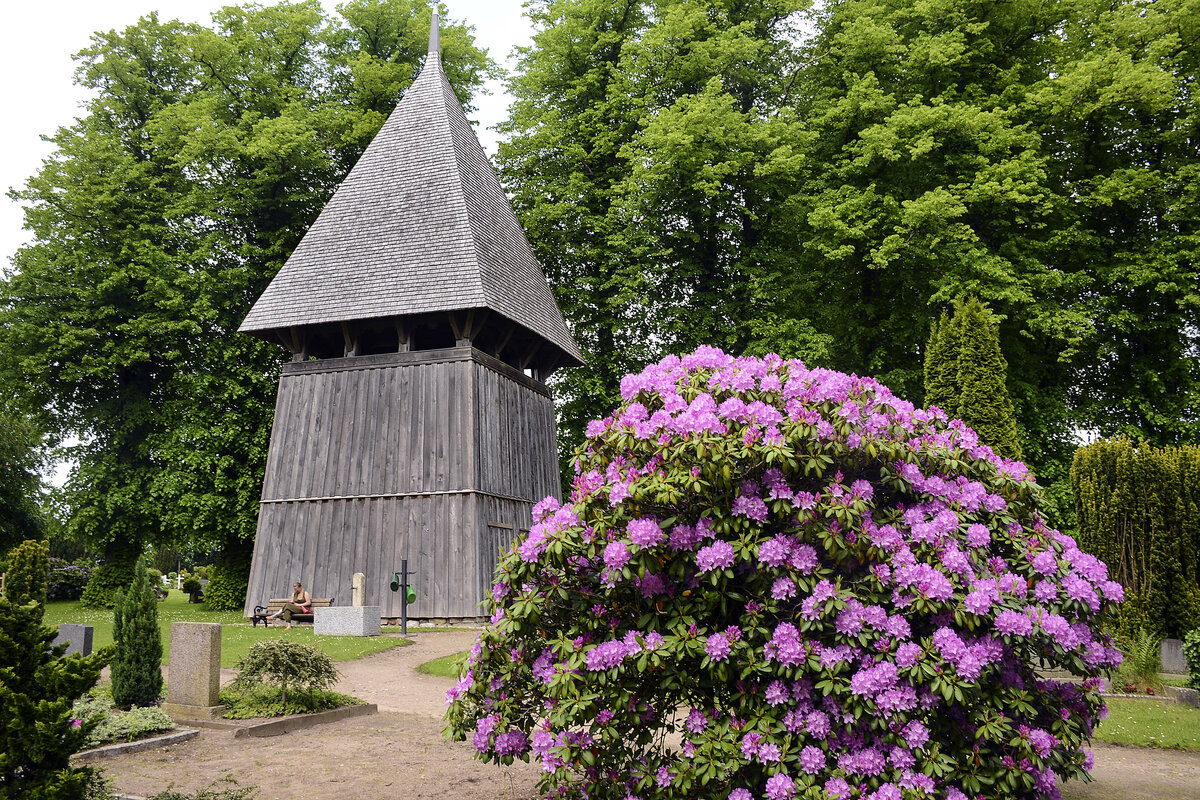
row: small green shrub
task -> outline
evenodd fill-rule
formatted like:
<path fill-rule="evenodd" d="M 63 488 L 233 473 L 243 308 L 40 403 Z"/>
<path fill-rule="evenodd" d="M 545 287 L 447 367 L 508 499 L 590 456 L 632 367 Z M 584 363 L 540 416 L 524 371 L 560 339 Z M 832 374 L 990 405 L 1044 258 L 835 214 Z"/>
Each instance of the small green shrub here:
<path fill-rule="evenodd" d="M 147 571 L 143 562 L 139 559 L 132 584 L 126 592 L 117 592 L 113 633 L 116 651 L 111 670 L 113 700 L 118 707 L 147 706 L 156 703 L 162 690 L 161 662 L 162 658 L 162 642 L 158 619 L 157 601 L 153 590 L 147 581 Z"/>
<path fill-rule="evenodd" d="M 281 688 L 262 684 L 250 686 L 229 686 L 220 693 L 221 704 L 226 706 L 225 719 L 245 719 L 286 716 L 294 714 L 312 713 L 352 705 L 362 705 L 364 701 L 355 697 L 322 689 L 314 689 L 302 692 L 294 692 L 285 700 Z"/>
<path fill-rule="evenodd" d="M 1184 638 L 1182 648 L 1184 656 L 1188 666 L 1189 676 L 1188 686 L 1200 690 L 1200 629 L 1189 632 Z"/>
<path fill-rule="evenodd" d="M 64 560 L 51 557 L 49 581 L 47 588 L 47 600 L 79 600 L 92 576 L 92 568 L 84 564 L 72 563 Z"/>
<path fill-rule="evenodd" d="M 183 580 L 181 587 L 183 591 L 189 595 L 189 602 L 194 603 L 200 602 L 202 587 L 200 580 L 195 574 L 186 576 Z"/>
<path fill-rule="evenodd" d="M 315 647 L 287 640 L 267 640 L 254 645 L 247 654 L 236 666 L 239 673 L 233 684 L 240 691 L 265 683 L 280 689 L 281 702 L 286 703 L 289 688 L 309 693 L 317 690 L 329 690 L 336 682 L 339 675 L 330 657 Z"/>
<path fill-rule="evenodd" d="M 174 721 L 158 707 L 135 707 L 125 711 L 117 712 L 110 694 L 103 692 L 96 692 L 75 704 L 72 711 L 73 718 L 79 720 L 95 720 L 95 726 L 86 739 L 86 747 L 96 747 L 114 742 L 130 742 L 152 735 L 172 730 L 176 727 Z"/>
<path fill-rule="evenodd" d="M 249 564 L 247 562 L 244 569 L 237 565 L 214 565 L 211 571 L 211 580 L 204 592 L 204 601 L 208 609 L 216 611 L 233 611 L 243 609 L 248 589 Z"/>
<path fill-rule="evenodd" d="M 133 579 L 133 563 L 110 562 L 102 565 L 95 570 L 80 598 L 81 605 L 92 608 L 113 608 L 116 594 L 130 584 Z"/>
<path fill-rule="evenodd" d="M 43 606 L 47 598 L 47 586 L 49 582 L 50 565 L 48 541 L 25 540 L 11 551 L 8 557 L 7 576 L 5 584 L 6 595 L 14 604 L 23 605 L 31 601 Z"/>

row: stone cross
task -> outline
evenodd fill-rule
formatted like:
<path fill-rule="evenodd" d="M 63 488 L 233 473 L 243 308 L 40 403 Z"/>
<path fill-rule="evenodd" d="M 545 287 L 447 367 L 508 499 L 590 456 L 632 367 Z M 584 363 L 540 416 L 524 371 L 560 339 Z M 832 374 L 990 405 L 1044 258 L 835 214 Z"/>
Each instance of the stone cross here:
<path fill-rule="evenodd" d="M 176 622 L 171 625 L 167 700 L 160 708 L 172 718 L 198 720 L 220 718 L 225 708 L 219 704 L 221 633 L 221 625 L 216 623 Z"/>
<path fill-rule="evenodd" d="M 352 577 L 352 600 L 351 605 L 354 607 L 362 607 L 364 604 L 365 576 L 363 572 L 355 572 Z"/>

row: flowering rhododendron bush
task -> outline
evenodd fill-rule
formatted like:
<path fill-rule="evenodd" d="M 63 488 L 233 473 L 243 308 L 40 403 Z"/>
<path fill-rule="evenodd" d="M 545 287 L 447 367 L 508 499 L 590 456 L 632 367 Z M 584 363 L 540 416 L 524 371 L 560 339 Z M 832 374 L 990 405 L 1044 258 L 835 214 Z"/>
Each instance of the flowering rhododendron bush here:
<path fill-rule="evenodd" d="M 735 358 L 707 347 L 683 358 L 671 357 L 622 382 L 623 403 L 609 418 L 591 423 L 567 505 L 548 499 L 534 508 L 534 526 L 498 566 L 490 619 L 449 699 L 449 730 L 494 762 L 536 758 L 546 771 L 543 788 L 557 798 L 866 798 L 870 800 L 1057 797 L 1056 778 L 1084 777 L 1091 764 L 1085 745 L 1103 708 L 1096 678 L 1120 661 L 1098 624 L 1122 592 L 1100 561 L 1080 551 L 1071 538 L 1047 528 L 1039 511 L 1039 490 L 1021 463 L 1000 460 L 961 423 L 901 401 L 877 382 L 779 359 Z M 1040 679 L 1033 666 L 1058 667 L 1085 680 L 1071 683 Z"/>

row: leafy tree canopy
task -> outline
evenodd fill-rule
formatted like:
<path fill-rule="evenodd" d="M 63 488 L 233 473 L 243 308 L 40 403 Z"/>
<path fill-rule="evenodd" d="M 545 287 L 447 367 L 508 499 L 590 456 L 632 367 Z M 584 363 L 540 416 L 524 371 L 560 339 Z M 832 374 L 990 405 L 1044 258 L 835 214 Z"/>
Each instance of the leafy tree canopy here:
<path fill-rule="evenodd" d="M 241 556 L 253 535 L 281 349 L 235 333 L 236 327 L 418 72 L 426 53 L 431 10 L 419 0 L 350 0 L 332 18 L 313 0 L 225 8 L 206 26 L 164 20 L 153 13 L 123 31 L 100 32 L 78 56 L 77 81 L 95 93 L 82 118 L 52 136 L 56 151 L 15 197 L 24 203 L 33 242 L 18 253 L 0 289 L 0 378 L 50 430 L 76 433 L 83 441 L 70 453 L 78 465 L 67 485 L 72 533 L 104 545 L 107 557 L 129 567 L 144 541 L 190 541 Z M 496 66 L 473 42 L 469 27 L 443 22 L 443 66 L 465 106 Z"/>
<path fill-rule="evenodd" d="M 722 2 L 552 0 L 532 6 L 537 33 L 513 80 L 514 105 L 500 159 L 519 212 L 575 326 L 589 366 L 559 378 L 568 442 L 614 401 L 620 375 L 631 363 L 708 342 L 733 350 L 803 357 L 812 363 L 875 376 L 912 401 L 923 402 L 924 346 L 936 310 L 960 294 L 974 294 L 1004 320 L 1000 341 L 1026 456 L 1050 491 L 1064 496 L 1074 430 L 1081 425 L 1167 444 L 1200 434 L 1200 277 L 1198 273 L 1196 52 L 1200 8 L 1185 0 L 1104 4 L 1086 0 L 1008 2 L 838 0 L 813 6 L 785 0 Z"/>

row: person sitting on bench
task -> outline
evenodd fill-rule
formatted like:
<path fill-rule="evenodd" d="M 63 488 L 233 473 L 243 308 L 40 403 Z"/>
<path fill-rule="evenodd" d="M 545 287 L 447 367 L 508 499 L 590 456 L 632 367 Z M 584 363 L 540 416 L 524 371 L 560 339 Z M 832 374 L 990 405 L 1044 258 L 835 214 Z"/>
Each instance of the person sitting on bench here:
<path fill-rule="evenodd" d="M 311 597 L 298 580 L 294 586 L 293 594 L 290 602 L 277 612 L 268 618 L 274 619 L 282 617 L 287 624 L 285 629 L 290 629 L 292 625 L 291 620 L 293 614 L 312 614 Z"/>

